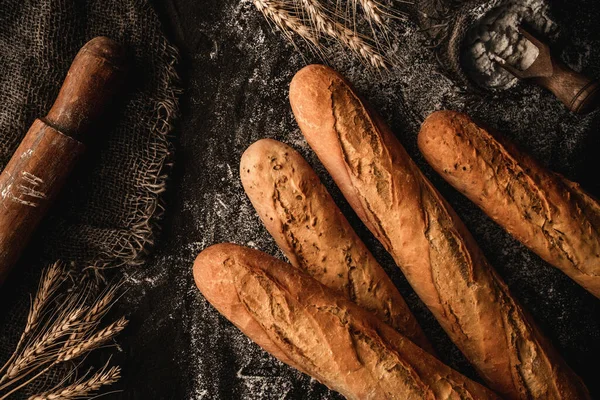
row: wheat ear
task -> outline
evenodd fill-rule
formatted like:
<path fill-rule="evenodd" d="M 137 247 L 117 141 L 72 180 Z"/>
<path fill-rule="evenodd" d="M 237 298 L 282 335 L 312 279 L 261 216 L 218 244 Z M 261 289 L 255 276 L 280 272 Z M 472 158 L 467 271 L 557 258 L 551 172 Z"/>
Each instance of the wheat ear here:
<path fill-rule="evenodd" d="M 86 338 L 81 339 L 79 338 L 71 343 L 67 342 L 64 349 L 58 357 L 57 362 L 69 361 L 78 357 L 98 347 L 103 344 L 123 330 L 127 325 L 128 321 L 123 317 L 111 324 Z"/>
<path fill-rule="evenodd" d="M 35 298 L 32 304 L 31 308 L 23 334 L 26 335 L 37 327 L 43 310 L 48 303 L 48 301 L 55 293 L 58 288 L 59 288 L 66 278 L 64 271 L 64 264 L 58 260 L 48 268 L 43 275 Z"/>
<path fill-rule="evenodd" d="M 314 28 L 318 33 L 322 33 L 337 41 L 343 45 L 349 48 L 372 66 L 376 68 L 386 68 L 387 64 L 384 58 L 374 47 L 369 44 L 356 32 L 348 28 L 343 24 L 329 17 L 322 4 L 317 0 L 299 0 Z"/>
<path fill-rule="evenodd" d="M 70 335 L 68 341 L 65 346 L 69 346 L 69 344 L 74 343 L 77 339 L 81 338 L 94 327 L 98 325 L 100 321 L 113 305 L 116 300 L 116 294 L 121 287 L 121 283 L 107 288 L 92 305 L 87 310 L 84 317 L 81 320 L 78 329 Z"/>
<path fill-rule="evenodd" d="M 305 40 L 318 47 L 319 45 L 318 40 L 310 28 L 305 25 L 300 19 L 289 11 L 283 2 L 276 0 L 252 0 L 255 6 L 268 20 L 273 22 L 286 37 L 289 40 L 293 42 L 292 32 L 296 34 Z"/>
<path fill-rule="evenodd" d="M 17 357 L 12 365 L 7 369 L 6 374 L 1 381 L 17 379 L 19 376 L 23 376 L 32 369 L 44 364 L 59 352 L 56 345 L 60 345 L 60 340 L 75 330 L 73 328 L 84 310 L 77 308 L 64 314 L 63 317 L 46 332 L 33 342 L 31 346 L 26 347 L 22 354 Z"/>
<path fill-rule="evenodd" d="M 361 7 L 367 20 L 374 23 L 383 29 L 387 29 L 384 20 L 384 12 L 383 12 L 380 4 L 371 0 L 352 0 L 358 3 Z"/>
<path fill-rule="evenodd" d="M 102 369 L 90 377 L 89 378 L 83 377 L 72 384 L 65 387 L 58 387 L 44 393 L 29 397 L 29 400 L 63 400 L 78 399 L 90 396 L 96 393 L 101 387 L 117 382 L 120 378 L 120 367 L 114 366 L 109 368 L 108 362 Z"/>
<path fill-rule="evenodd" d="M 0 400 L 6 399 L 48 372 L 57 364 L 80 357 L 92 350 L 101 346 L 126 327 L 127 321 L 122 318 L 102 329 L 98 329 L 101 320 L 118 299 L 116 294 L 121 285 L 111 285 L 88 305 L 90 298 L 89 294 L 91 286 L 85 281 L 72 288 L 62 287 L 68 276 L 62 264 L 57 262 L 49 267 L 44 274 L 29 313 L 25 330 L 13 355 L 0 371 L 0 394 Z M 67 398 L 59 397 L 53 392 L 47 399 Z M 65 292 L 64 296 L 55 296 L 60 289 Z M 76 366 L 71 372 L 76 372 Z M 112 369 L 111 374 L 115 375 Z"/>
<path fill-rule="evenodd" d="M 57 261 L 49 266 L 44 272 L 40 281 L 37 293 L 31 304 L 26 324 L 23 332 L 12 355 L 0 369 L 0 374 L 11 364 L 24 344 L 25 340 L 31 332 L 37 328 L 44 311 L 49 302 L 66 278 L 63 262 Z"/>

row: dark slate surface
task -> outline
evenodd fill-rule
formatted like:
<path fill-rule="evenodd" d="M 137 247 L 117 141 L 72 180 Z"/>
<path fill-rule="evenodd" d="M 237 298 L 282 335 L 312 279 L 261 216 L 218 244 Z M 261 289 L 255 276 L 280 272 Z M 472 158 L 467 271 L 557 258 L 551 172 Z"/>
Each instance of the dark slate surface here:
<path fill-rule="evenodd" d="M 121 350 L 115 359 L 124 367 L 123 392 L 113 397 L 127 399 L 326 399 L 341 398 L 313 380 L 272 359 L 242 335 L 204 300 L 194 285 L 191 270 L 193 259 L 202 249 L 214 243 L 230 241 L 258 248 L 281 257 L 244 195 L 237 172 L 240 154 L 254 141 L 264 137 L 278 138 L 299 150 L 315 168 L 346 215 L 400 289 L 444 361 L 468 376 L 477 377 L 414 293 L 388 255 L 359 222 L 303 140 L 291 115 L 286 91 L 293 74 L 307 63 L 319 60 L 309 55 L 304 59 L 269 26 L 247 0 L 169 0 L 155 4 L 172 39 L 182 52 L 181 71 L 186 90 L 182 100 L 182 116 L 178 131 L 176 163 L 168 195 L 168 210 L 163 233 L 151 261 L 139 271 L 128 270 L 128 291 L 119 309 L 130 314 L 131 324 L 118 340 Z M 599 114 L 581 118 L 568 114 L 556 100 L 540 90 L 523 85 L 497 96 L 466 96 L 439 72 L 430 51 L 422 48 L 414 27 L 401 23 L 393 27 L 399 37 L 395 41 L 403 66 L 381 75 L 338 53 L 330 58 L 331 64 L 348 77 L 391 125 L 405 147 L 466 222 L 490 260 L 576 372 L 580 374 L 597 398 L 600 394 L 600 362 L 600 302 L 517 243 L 430 170 L 415 147 L 419 121 L 435 109 L 452 108 L 467 111 L 476 118 L 503 131 L 548 166 L 584 184 L 593 194 L 600 195 L 600 182 L 597 177 Z M 562 32 L 557 44 L 567 62 L 595 76 L 600 76 L 600 32 L 597 28 L 600 12 L 597 0 L 553 0 L 553 12 Z"/>

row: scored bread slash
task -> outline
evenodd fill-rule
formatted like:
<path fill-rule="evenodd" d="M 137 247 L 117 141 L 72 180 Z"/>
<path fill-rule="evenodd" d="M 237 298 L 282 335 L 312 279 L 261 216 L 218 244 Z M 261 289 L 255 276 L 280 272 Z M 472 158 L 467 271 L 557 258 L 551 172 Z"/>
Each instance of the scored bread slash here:
<path fill-rule="evenodd" d="M 198 255 L 194 264 L 194 276 L 197 286 L 208 301 L 246 335 L 274 356 L 306 373 L 351 400 L 376 399 L 426 399 L 430 400 L 461 399 L 481 400 L 500 399 L 493 392 L 450 368 L 373 315 L 289 264 L 259 251 L 232 244 L 219 244 L 207 248 Z"/>
<path fill-rule="evenodd" d="M 466 114 L 450 111 L 441 111 L 431 114 L 423 123 L 418 140 L 419 148 L 428 162 L 443 178 L 477 205 L 491 218 L 543 259 L 558 268 L 596 297 L 600 298 L 600 204 L 578 185 L 545 168 L 500 135 L 477 124 Z"/>
<path fill-rule="evenodd" d="M 590 394 L 581 380 L 568 366 L 540 331 L 530 316 L 512 296 L 507 286 L 488 262 L 472 236 L 454 211 L 422 173 L 397 139 L 377 114 L 372 111 L 340 74 L 325 66 L 311 65 L 297 72 L 290 86 L 290 100 L 295 117 L 304 136 L 359 217 L 391 254 L 415 291 L 431 311 L 445 331 L 490 387 L 508 399 L 590 399 Z"/>
<path fill-rule="evenodd" d="M 262 139 L 250 146 L 243 154 L 240 165 L 240 175 L 244 189 L 265 226 L 295 268 L 299 268 L 326 286 L 345 296 L 358 305 L 373 313 L 428 352 L 434 354 L 433 348 L 399 292 L 385 272 L 354 231 L 314 171 L 299 153 L 283 143 L 269 139 Z"/>

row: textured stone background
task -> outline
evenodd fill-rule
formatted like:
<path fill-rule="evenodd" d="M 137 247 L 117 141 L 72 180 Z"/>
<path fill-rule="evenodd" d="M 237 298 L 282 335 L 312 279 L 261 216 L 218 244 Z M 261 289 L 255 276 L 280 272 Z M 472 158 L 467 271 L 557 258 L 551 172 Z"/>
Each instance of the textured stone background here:
<path fill-rule="evenodd" d="M 287 87 L 294 73 L 307 63 L 320 61 L 308 53 L 304 58 L 271 29 L 248 0 L 167 0 L 155 4 L 174 43 L 180 47 L 182 58 L 181 71 L 186 89 L 182 102 L 175 168 L 170 187 L 166 225 L 153 258 L 141 271 L 127 271 L 129 289 L 121 306 L 133 321 L 119 340 L 118 362 L 125 368 L 120 398 L 177 399 L 326 399 L 341 398 L 318 383 L 269 357 L 208 305 L 194 286 L 191 270 L 193 259 L 203 248 L 215 243 L 229 241 L 257 248 L 281 257 L 243 192 L 238 176 L 239 155 L 254 141 L 264 137 L 278 138 L 299 150 L 315 168 L 346 215 L 400 289 L 444 361 L 472 378 L 476 376 L 414 293 L 388 255 L 359 222 L 303 140 L 292 117 L 287 98 Z M 465 221 L 492 263 L 571 365 L 584 379 L 595 395 L 600 397 L 600 384 L 597 378 L 600 367 L 600 302 L 518 244 L 470 203 L 436 176 L 423 160 L 415 145 L 419 122 L 432 111 L 447 108 L 466 111 L 479 120 L 501 130 L 546 165 L 585 185 L 593 194 L 600 195 L 600 181 L 597 177 L 600 114 L 581 117 L 571 115 L 550 95 L 526 84 L 497 95 L 468 95 L 441 74 L 430 51 L 422 47 L 416 28 L 407 23 L 394 25 L 396 53 L 404 63 L 385 75 L 370 71 L 340 52 L 329 58 L 330 64 L 346 75 L 389 123 L 405 147 Z M 561 31 L 557 46 L 565 60 L 575 67 L 600 78 L 600 6 L 597 0 L 551 0 L 552 11 Z"/>

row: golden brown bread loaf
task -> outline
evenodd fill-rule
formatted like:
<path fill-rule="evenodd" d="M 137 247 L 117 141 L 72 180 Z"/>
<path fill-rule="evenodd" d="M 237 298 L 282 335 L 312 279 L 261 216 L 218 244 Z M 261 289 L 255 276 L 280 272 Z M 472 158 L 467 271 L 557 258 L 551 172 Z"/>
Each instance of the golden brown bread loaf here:
<path fill-rule="evenodd" d="M 231 244 L 219 244 L 203 250 L 194 262 L 194 275 L 197 286 L 209 302 L 253 340 L 281 360 L 296 367 L 350 399 L 415 399 L 469 399 L 474 400 L 499 399 L 492 392 L 448 367 L 371 314 L 297 269 L 262 252 Z"/>
<path fill-rule="evenodd" d="M 294 267 L 299 268 L 326 286 L 344 295 L 352 301 L 374 314 L 427 351 L 433 354 L 433 349 L 404 300 L 393 283 L 351 227 L 311 167 L 298 152 L 283 143 L 269 139 L 262 139 L 251 145 L 243 154 L 240 165 L 240 174 L 244 189 L 264 224 Z"/>
<path fill-rule="evenodd" d="M 488 263 L 469 232 L 452 209 L 419 170 L 399 142 L 376 114 L 371 112 L 350 86 L 339 74 L 327 67 L 313 65 L 299 71 L 290 85 L 290 100 L 295 117 L 305 137 L 359 216 L 393 256 L 416 292 L 433 313 L 447 333 L 493 389 L 510 399 L 588 399 L 589 395 L 584 385 L 554 350 L 519 304 L 514 300 L 505 284 Z"/>
<path fill-rule="evenodd" d="M 549 263 L 560 269 L 591 293 L 600 298 L 600 204 L 576 184 L 548 170 L 496 133 L 492 133 L 474 122 L 465 114 L 449 111 L 435 112 L 426 119 L 419 134 L 419 146 L 426 159 L 441 176 L 470 199 L 507 231 Z"/>

